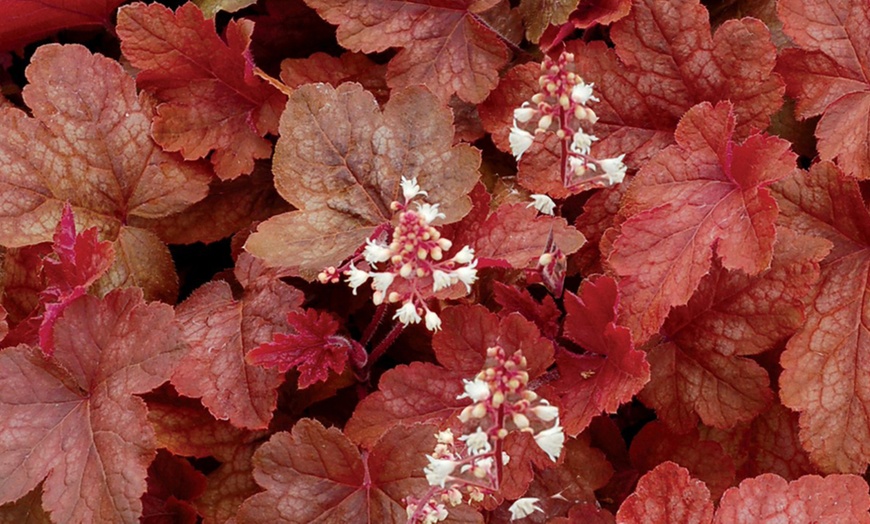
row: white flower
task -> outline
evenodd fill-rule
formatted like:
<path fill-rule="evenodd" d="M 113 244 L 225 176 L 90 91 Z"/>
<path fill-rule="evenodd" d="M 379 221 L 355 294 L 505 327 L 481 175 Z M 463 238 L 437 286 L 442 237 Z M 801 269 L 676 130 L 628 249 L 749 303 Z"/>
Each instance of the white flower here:
<path fill-rule="evenodd" d="M 527 102 L 524 102 L 520 108 L 515 109 L 513 115 L 515 120 L 521 123 L 527 122 L 537 113 L 537 109 L 529 106 L 531 105 Z"/>
<path fill-rule="evenodd" d="M 369 277 L 369 273 L 358 269 L 351 262 L 350 269 L 350 273 L 346 281 L 350 286 L 353 290 L 353 294 L 356 295 L 358 287 L 367 281 Z"/>
<path fill-rule="evenodd" d="M 532 413 L 541 421 L 548 422 L 558 417 L 559 411 L 557 407 L 550 405 L 544 400 L 544 404 L 531 408 Z"/>
<path fill-rule="evenodd" d="M 459 264 L 466 264 L 471 262 L 474 258 L 474 249 L 468 246 L 464 246 L 453 258 L 453 261 Z"/>
<path fill-rule="evenodd" d="M 470 293 L 472 284 L 477 280 L 476 270 L 477 260 L 474 260 L 472 263 L 466 266 L 457 268 L 450 272 L 451 277 L 455 278 L 464 283 L 467 289 L 467 293 Z"/>
<path fill-rule="evenodd" d="M 511 520 L 521 519 L 531 514 L 535 511 L 543 511 L 540 507 L 535 504 L 540 500 L 534 497 L 524 497 L 517 500 L 508 508 L 511 514 Z"/>
<path fill-rule="evenodd" d="M 555 203 L 548 195 L 542 194 L 532 194 L 531 196 L 532 202 L 526 207 L 533 207 L 543 214 L 552 215 L 554 214 Z"/>
<path fill-rule="evenodd" d="M 438 331 L 441 327 L 441 320 L 439 316 L 434 312 L 430 310 L 427 310 L 425 316 L 425 323 L 428 330 L 433 332 Z"/>
<path fill-rule="evenodd" d="M 387 288 L 391 285 L 394 279 L 395 274 L 391 272 L 373 272 L 369 274 L 373 279 L 373 287 L 376 291 L 380 291 L 386 293 Z"/>
<path fill-rule="evenodd" d="M 491 391 L 488 383 L 479 379 L 475 379 L 471 381 L 463 379 L 464 385 L 464 393 L 458 396 L 457 399 L 468 398 L 475 402 L 480 402 L 489 398 Z"/>
<path fill-rule="evenodd" d="M 571 99 L 576 103 L 585 105 L 590 101 L 597 102 L 600 100 L 593 95 L 593 91 L 594 83 L 587 84 L 581 81 L 572 88 Z"/>
<path fill-rule="evenodd" d="M 418 195 L 422 195 L 426 196 L 429 194 L 425 191 L 421 191 L 420 187 L 417 183 L 416 177 L 409 180 L 403 177 L 400 185 L 401 185 L 404 197 L 406 202 L 411 200 Z"/>
<path fill-rule="evenodd" d="M 621 183 L 626 173 L 627 167 L 622 163 L 625 153 L 617 157 L 599 160 L 598 163 L 604 171 L 609 184 L 613 185 L 614 184 Z"/>
<path fill-rule="evenodd" d="M 454 470 L 456 465 L 455 461 L 447 459 L 440 459 L 427 455 L 426 457 L 430 463 L 423 469 L 429 485 L 444 487 L 446 479 Z"/>
<path fill-rule="evenodd" d="M 431 223 L 438 218 L 444 218 L 447 216 L 438 211 L 439 204 L 431 204 L 425 203 L 423 204 L 418 204 L 417 212 L 427 223 Z"/>
<path fill-rule="evenodd" d="M 473 455 L 476 455 L 489 452 L 492 449 L 490 443 L 488 434 L 479 427 L 473 434 L 460 436 L 459 440 L 464 441 Z"/>
<path fill-rule="evenodd" d="M 519 162 L 523 154 L 531 145 L 534 139 L 534 135 L 529 132 L 519 128 L 514 125 L 511 129 L 509 137 L 510 146 L 512 153 Z"/>
<path fill-rule="evenodd" d="M 451 429 L 447 429 L 439 432 L 435 434 L 438 443 L 443 444 L 453 444 L 454 440 L 454 436 Z"/>
<path fill-rule="evenodd" d="M 563 430 L 559 424 L 557 418 L 556 424 L 552 427 L 546 430 L 541 431 L 534 437 L 537 444 L 550 458 L 552 461 L 556 462 L 561 453 L 565 438 Z"/>
<path fill-rule="evenodd" d="M 580 128 L 573 136 L 572 143 L 570 147 L 571 151 L 579 154 L 588 155 L 591 150 L 591 145 L 593 142 L 598 140 L 598 137 L 586 133 Z"/>
<path fill-rule="evenodd" d="M 433 271 L 433 291 L 436 292 L 444 288 L 448 287 L 453 283 L 449 274 L 441 270 L 437 269 Z"/>
<path fill-rule="evenodd" d="M 569 165 L 573 173 L 577 176 L 581 176 L 585 174 L 588 167 L 594 170 L 595 166 L 594 164 L 587 164 L 585 159 L 572 156 L 568 158 Z"/>
<path fill-rule="evenodd" d="M 366 261 L 372 264 L 388 261 L 391 258 L 392 254 L 391 250 L 386 246 L 376 243 L 370 239 L 366 239 L 366 246 L 363 255 Z"/>
<path fill-rule="evenodd" d="M 423 318 L 418 314 L 417 309 L 413 302 L 409 300 L 400 308 L 397 311 L 393 317 L 393 319 L 397 319 L 405 325 L 412 323 L 419 323 Z"/>

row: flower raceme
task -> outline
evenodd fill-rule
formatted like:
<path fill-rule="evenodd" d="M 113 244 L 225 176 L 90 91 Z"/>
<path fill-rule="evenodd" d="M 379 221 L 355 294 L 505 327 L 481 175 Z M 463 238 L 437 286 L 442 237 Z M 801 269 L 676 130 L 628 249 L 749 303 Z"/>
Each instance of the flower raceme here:
<path fill-rule="evenodd" d="M 436 292 L 461 282 L 470 293 L 472 284 L 477 280 L 476 262 L 473 248 L 465 246 L 449 259 L 445 259 L 445 255 L 452 247 L 452 241 L 443 237 L 431 223 L 445 216 L 439 210 L 439 204 L 421 203 L 414 200 L 420 196 L 427 196 L 427 192 L 421 190 L 416 179 L 401 179 L 404 203 L 393 202 L 390 207 L 399 213 L 398 220 L 389 243 L 376 239 L 368 238 L 361 255 L 369 269 L 358 268 L 359 257 L 350 263 L 344 274 L 355 295 L 358 288 L 371 279 L 373 302 L 377 305 L 384 303 L 401 304 L 393 318 L 406 325 L 423 321 L 429 331 L 438 331 L 441 325 L 440 317 L 426 305 L 425 298 L 430 294 L 426 288 L 431 287 L 431 292 Z M 318 276 L 320 282 L 338 281 L 337 269 L 328 268 Z"/>
<path fill-rule="evenodd" d="M 458 417 L 464 429 L 463 434 L 458 437 L 449 429 L 436 434 L 437 443 L 433 453 L 427 456 L 428 464 L 423 470 L 431 489 L 420 499 L 409 497 L 405 500 L 409 524 L 417 523 L 430 524 L 445 520 L 449 513 L 448 508 L 464 502 L 477 505 L 488 495 L 497 493 L 500 489 L 502 465 L 509 463 L 510 457 L 502 451 L 502 442 L 512 432 L 526 432 L 534 436 L 535 442 L 555 462 L 560 456 L 565 438 L 558 416 L 559 410 L 527 388 L 529 379 L 526 359 L 519 351 L 508 357 L 503 349 L 499 346 L 488 348 L 485 366 L 472 380 L 464 379 L 464 392 L 457 398 L 470 400 L 471 404 L 464 408 Z M 527 497 L 516 500 L 509 509 L 513 520 L 523 518 L 540 509 L 537 505 L 538 498 Z"/>
<path fill-rule="evenodd" d="M 599 118 L 587 104 L 600 101 L 594 96 L 594 83 L 587 84 L 573 69 L 574 55 L 564 51 L 556 60 L 546 56 L 542 63 L 539 81 L 540 91 L 514 111 L 513 125 L 509 137 L 511 150 L 518 162 L 534 141 L 535 135 L 552 132 L 562 141 L 562 181 L 566 188 L 582 190 L 615 185 L 623 181 L 627 168 L 622 161 L 625 155 L 611 158 L 599 159 L 591 155 L 591 145 L 599 139 L 584 129 L 595 124 Z"/>

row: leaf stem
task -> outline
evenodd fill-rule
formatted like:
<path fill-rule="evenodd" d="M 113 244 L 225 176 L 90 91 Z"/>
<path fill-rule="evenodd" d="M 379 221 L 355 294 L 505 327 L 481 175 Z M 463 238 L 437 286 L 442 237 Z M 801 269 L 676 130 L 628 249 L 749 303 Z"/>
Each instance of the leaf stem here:
<path fill-rule="evenodd" d="M 396 322 L 390 331 L 386 336 L 375 348 L 371 353 L 367 367 L 370 369 L 374 364 L 389 348 L 403 331 L 406 326 L 400 322 Z"/>

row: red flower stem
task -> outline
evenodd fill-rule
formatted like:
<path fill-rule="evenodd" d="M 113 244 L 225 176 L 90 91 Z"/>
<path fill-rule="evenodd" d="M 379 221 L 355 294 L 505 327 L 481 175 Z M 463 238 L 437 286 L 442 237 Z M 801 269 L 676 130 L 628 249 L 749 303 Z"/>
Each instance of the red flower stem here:
<path fill-rule="evenodd" d="M 371 354 L 367 364 L 367 368 L 369 371 L 374 364 L 389 348 L 403 331 L 406 326 L 400 322 L 396 322 L 391 330 L 387 335 L 375 348 Z"/>
<path fill-rule="evenodd" d="M 573 140 L 573 136 L 566 133 L 564 137 L 561 140 L 561 164 L 560 162 L 561 175 L 563 182 L 563 186 L 569 187 L 569 182 L 568 178 L 569 174 L 568 162 L 569 156 L 569 149 L 568 140 Z M 569 116 L 560 104 L 559 109 L 560 129 L 564 130 L 568 129 L 568 120 Z"/>
<path fill-rule="evenodd" d="M 382 321 L 387 308 L 387 303 L 385 302 L 378 305 L 370 323 L 365 330 L 361 343 L 365 348 L 370 343 L 373 336 Z"/>

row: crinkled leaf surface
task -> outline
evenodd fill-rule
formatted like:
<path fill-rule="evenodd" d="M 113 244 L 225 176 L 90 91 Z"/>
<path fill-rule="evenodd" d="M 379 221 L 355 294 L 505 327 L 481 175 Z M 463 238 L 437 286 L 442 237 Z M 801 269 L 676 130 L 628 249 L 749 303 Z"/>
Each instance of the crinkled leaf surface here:
<path fill-rule="evenodd" d="M 645 524 L 655 522 L 675 524 L 709 524 L 713 517 L 713 504 L 710 498 L 710 492 L 702 482 L 689 476 L 689 471 L 672 462 L 664 462 L 641 478 L 634 493 L 623 502 L 616 516 L 616 523 L 621 524 Z"/>
<path fill-rule="evenodd" d="M 246 249 L 274 266 L 284 266 L 310 280 L 327 265 L 335 265 L 353 253 L 374 230 L 392 219 L 391 202 L 402 199 L 401 178 L 416 178 L 422 190 L 428 191 L 428 202 L 441 204 L 447 222 L 458 220 L 471 207 L 467 195 L 478 179 L 479 152 L 468 145 L 453 145 L 452 113 L 424 88 L 416 87 L 394 93 L 382 113 L 373 96 L 357 84 L 344 84 L 336 88 L 323 84 L 308 84 L 294 92 L 281 119 L 281 133 L 274 159 L 275 183 L 280 195 L 299 210 L 279 215 L 261 224 L 246 244 Z"/>
<path fill-rule="evenodd" d="M 662 329 L 668 341 L 648 349 L 653 378 L 638 398 L 655 409 L 659 418 L 677 432 L 683 432 L 697 426 L 699 417 L 706 425 L 724 429 L 751 420 L 768 406 L 773 398 L 767 372 L 753 360 L 744 357 L 766 351 L 779 345 L 795 332 L 803 323 L 803 300 L 818 280 L 818 263 L 829 252 L 830 244 L 822 239 L 797 235 L 785 228 L 780 228 L 770 269 L 752 277 L 736 271 L 726 271 L 717 261 L 710 272 L 702 280 L 688 304 L 674 309 Z"/>
<path fill-rule="evenodd" d="M 307 83 L 324 82 L 336 87 L 345 82 L 355 82 L 360 84 L 368 91 L 374 94 L 379 103 L 383 104 L 388 100 L 390 91 L 386 84 L 386 66 L 375 62 L 362 53 L 347 52 L 337 57 L 320 52 L 303 59 L 287 59 L 281 62 L 281 80 L 290 87 L 297 88 Z"/>
<path fill-rule="evenodd" d="M 739 486 L 729 489 L 723 496 L 713 522 L 717 524 L 771 524 L 785 522 L 792 524 L 807 524 L 819 522 L 844 522 L 863 524 L 870 522 L 870 497 L 866 481 L 858 475 L 830 475 L 824 478 L 816 475 L 808 475 L 791 482 L 770 473 L 742 481 Z"/>
<path fill-rule="evenodd" d="M 255 478 L 266 491 L 249 498 L 240 509 L 239 518 L 242 522 L 259 523 L 283 522 L 305 524 L 312 522 L 342 522 L 350 524 L 375 522 L 387 524 L 406 522 L 407 516 L 402 499 L 407 496 L 421 496 L 428 488 L 423 472 L 426 461 L 425 455 L 434 449 L 436 426 L 428 425 L 396 428 L 386 434 L 371 451 L 363 455 L 337 428 L 324 428 L 320 423 L 310 419 L 302 419 L 293 428 L 292 433 L 284 432 L 275 434 L 254 456 Z M 456 508 L 456 512 L 470 517 L 475 513 L 468 508 Z M 476 519 L 467 519 L 472 522 L 483 522 L 478 514 Z"/>
<path fill-rule="evenodd" d="M 498 82 L 498 71 L 507 61 L 509 53 L 499 34 L 483 17 L 486 10 L 504 2 L 500 0 L 305 0 L 326 20 L 338 26 L 337 37 L 340 44 L 351 50 L 367 53 L 383 51 L 390 47 L 404 48 L 389 62 L 387 73 L 388 84 L 394 89 L 420 84 L 428 87 L 445 102 L 454 93 L 466 102 L 480 103 Z"/>
<path fill-rule="evenodd" d="M 85 295 L 70 304 L 55 326 L 56 348 L 53 358 L 45 358 L 38 349 L 24 346 L 4 349 L 0 354 L 0 458 L 0 502 L 16 500 L 44 480 L 43 504 L 56 522 L 137 522 L 142 511 L 141 495 L 146 491 L 146 470 L 156 453 L 154 433 L 147 424 L 145 402 L 133 395 L 147 392 L 164 382 L 181 352 L 172 308 L 165 304 L 143 303 L 141 290 L 118 290 L 101 299 Z"/>
<path fill-rule="evenodd" d="M 725 268 L 755 274 L 769 267 L 773 253 L 777 205 L 765 186 L 788 175 L 795 170 L 795 155 L 789 151 L 789 142 L 775 137 L 755 133 L 741 144 L 733 142 L 735 120 L 730 103 L 722 102 L 714 106 L 704 103 L 692 108 L 681 121 L 676 133 L 677 144 L 656 155 L 636 176 L 625 197 L 623 207 L 632 214 L 621 226 L 621 233 L 614 244 L 608 263 L 619 276 L 622 309 L 620 319 L 630 329 L 636 341 L 645 341 L 658 331 L 671 307 L 685 304 L 710 268 L 714 247 Z"/>
<path fill-rule="evenodd" d="M 133 79 L 125 73 L 119 63 L 75 45 L 45 45 L 36 51 L 27 70 L 28 84 L 22 94 L 34 117 L 15 109 L 0 110 L 0 161 L 4 166 L 0 178 L 0 203 L 3 210 L 0 220 L 0 243 L 7 246 L 22 246 L 51 240 L 55 225 L 59 222 L 64 201 L 69 201 L 75 212 L 77 223 L 84 229 L 95 226 L 104 234 L 114 238 L 122 224 L 135 222 L 137 218 L 156 218 L 180 211 L 206 196 L 209 176 L 201 166 L 182 162 L 178 157 L 163 152 L 150 138 L 151 111 L 146 100 L 137 95 Z"/>
<path fill-rule="evenodd" d="M 785 78 L 788 95 L 797 99 L 796 115 L 802 119 L 822 114 L 816 128 L 819 155 L 824 160 L 836 160 L 846 174 L 862 179 L 870 178 L 870 72 L 870 5 L 866 2 L 851 2 L 847 0 L 825 1 L 816 0 L 810 1 L 782 0 L 777 3 L 777 12 L 783 23 L 783 30 L 800 48 L 784 50 L 777 65 L 777 71 Z"/>
<path fill-rule="evenodd" d="M 250 21 L 231 21 L 226 30 L 226 43 L 216 34 L 214 21 L 204 19 L 202 12 L 192 2 L 181 6 L 175 13 L 162 5 L 134 3 L 119 10 L 117 31 L 121 39 L 123 54 L 136 67 L 141 69 L 136 78 L 139 87 L 154 94 L 159 102 L 153 126 L 153 138 L 166 150 L 179 152 L 188 160 L 203 158 L 213 150 L 211 159 L 217 175 L 224 180 L 252 172 L 255 159 L 269 157 L 272 151 L 271 143 L 263 138 L 268 133 L 277 133 L 278 118 L 286 99 L 282 93 L 255 75 L 247 57 L 253 25 Z"/>
<path fill-rule="evenodd" d="M 287 314 L 287 323 L 293 331 L 289 333 L 275 333 L 272 340 L 256 347 L 246 355 L 246 361 L 255 365 L 274 368 L 283 373 L 295 367 L 301 372 L 297 383 L 300 389 L 306 388 L 315 382 L 325 381 L 329 375 L 330 369 L 335 373 L 343 372 L 347 363 L 352 341 L 336 334 L 341 326 L 332 314 L 311 309 L 307 309 L 302 312 L 291 312 Z"/>
<path fill-rule="evenodd" d="M 246 282 L 239 276 L 246 288 L 241 299 L 234 298 L 230 285 L 223 281 L 213 281 L 197 289 L 185 302 L 178 306 L 177 316 L 182 326 L 183 337 L 191 348 L 172 375 L 172 383 L 181 394 L 202 399 L 203 403 L 217 419 L 228 419 L 237 426 L 255 429 L 265 428 L 270 420 L 277 401 L 276 389 L 284 378 L 278 371 L 249 364 L 245 359 L 246 352 L 272 339 L 273 333 L 287 331 L 287 310 L 299 309 L 303 298 L 301 292 L 277 279 L 250 280 Z M 258 263 L 245 253 L 239 268 Z"/>
<path fill-rule="evenodd" d="M 0 0 L 0 9 L 5 17 L 0 28 L 0 50 L 12 50 L 67 28 L 91 26 L 110 26 L 112 16 L 118 5 L 123 4 L 122 0 Z"/>
<path fill-rule="evenodd" d="M 584 280 L 577 296 L 569 292 L 564 297 L 566 312 L 563 335 L 583 348 L 586 352 L 582 355 L 560 350 L 556 358 L 560 377 L 551 385 L 559 399 L 561 421 L 567 434 L 576 435 L 588 426 L 593 417 L 603 413 L 615 413 L 619 405 L 630 401 L 635 394 L 640 391 L 649 379 L 650 368 L 643 351 L 635 350 L 628 329 L 615 323 L 617 311 L 617 289 L 615 281 L 611 277 L 601 276 Z"/>
<path fill-rule="evenodd" d="M 799 331 L 790 339 L 781 359 L 780 396 L 785 406 L 800 412 L 801 440 L 813 460 L 823 472 L 863 472 L 870 461 L 870 419 L 867 408 L 870 397 L 870 370 L 862 363 L 870 354 L 870 305 L 866 291 L 870 280 L 870 218 L 856 182 L 847 178 L 832 164 L 824 162 L 813 166 L 810 172 L 780 183 L 776 187 L 777 199 L 783 211 L 782 222 L 792 229 L 822 236 L 833 243 L 832 253 L 822 262 L 819 282 L 807 295 L 806 320 Z"/>
<path fill-rule="evenodd" d="M 385 373 L 380 379 L 379 391 L 372 394 L 359 403 L 345 430 L 349 437 L 364 448 L 369 448 L 393 425 L 423 422 L 442 423 L 467 405 L 469 400 L 455 398 L 463 392 L 463 378 L 469 380 L 483 368 L 487 348 L 500 345 L 508 356 L 520 350 L 527 359 L 529 376 L 533 379 L 542 374 L 553 361 L 553 343 L 541 336 L 535 324 L 526 320 L 517 312 L 501 318 L 481 306 L 454 306 L 441 311 L 442 329 L 433 336 L 433 348 L 442 367 L 430 363 L 414 362 L 407 366 L 399 366 Z"/>

